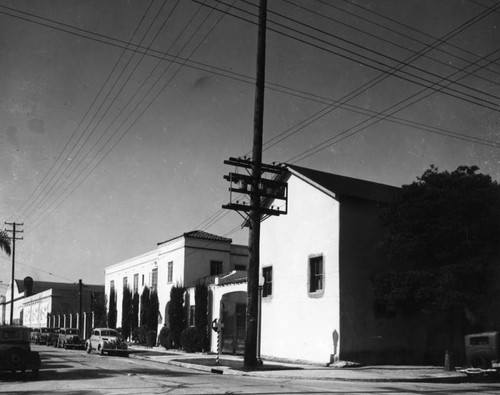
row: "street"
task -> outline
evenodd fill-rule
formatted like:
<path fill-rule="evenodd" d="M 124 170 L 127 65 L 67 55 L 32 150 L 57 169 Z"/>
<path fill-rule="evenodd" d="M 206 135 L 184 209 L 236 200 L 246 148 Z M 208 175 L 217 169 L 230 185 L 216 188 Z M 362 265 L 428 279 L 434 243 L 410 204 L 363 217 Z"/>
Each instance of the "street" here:
<path fill-rule="evenodd" d="M 80 350 L 66 350 L 43 346 L 33 346 L 34 350 L 40 352 L 42 359 L 42 367 L 39 378 L 34 380 L 29 373 L 15 375 L 5 372 L 0 375 L 0 393 L 5 394 L 139 394 L 207 394 L 214 393 L 237 394 L 383 394 L 418 393 L 447 394 L 451 393 L 470 394 L 491 394 L 500 392 L 500 383 L 470 383 L 452 384 L 430 383 L 367 382 L 320 380 L 289 380 L 213 374 L 164 364 L 148 360 L 144 360 L 133 357 L 101 356 L 94 353 L 90 355 Z"/>

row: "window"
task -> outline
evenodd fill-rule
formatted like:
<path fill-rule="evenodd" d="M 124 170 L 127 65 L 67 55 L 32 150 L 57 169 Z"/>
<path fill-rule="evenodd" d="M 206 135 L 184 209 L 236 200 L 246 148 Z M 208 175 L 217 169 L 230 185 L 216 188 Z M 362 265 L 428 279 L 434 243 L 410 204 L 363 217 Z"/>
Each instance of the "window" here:
<path fill-rule="evenodd" d="M 139 274 L 134 274 L 133 287 L 134 294 L 136 292 L 138 292 L 139 280 Z"/>
<path fill-rule="evenodd" d="M 153 268 L 151 274 L 151 290 L 157 290 L 158 278 L 158 268 Z"/>
<path fill-rule="evenodd" d="M 145 277 L 143 273 L 142 277 L 142 281 L 141 285 L 144 286 L 144 283 Z"/>
<path fill-rule="evenodd" d="M 128 279 L 127 277 L 123 277 L 123 288 L 126 288 L 128 285 Z"/>
<path fill-rule="evenodd" d="M 172 262 L 168 262 L 167 275 L 167 283 L 172 283 L 173 279 L 173 262 L 171 261 Z"/>
<path fill-rule="evenodd" d="M 323 267 L 323 256 L 316 256 L 309 259 L 309 277 L 310 282 L 309 287 L 309 292 L 316 292 L 324 290 L 323 276 L 324 278 Z"/>
<path fill-rule="evenodd" d="M 262 270 L 262 274 L 264 278 L 263 292 L 262 297 L 267 297 L 272 295 L 272 266 L 268 267 L 264 267 Z"/>
<path fill-rule="evenodd" d="M 222 261 L 210 261 L 210 275 L 212 276 L 217 275 L 222 273 Z"/>
<path fill-rule="evenodd" d="M 246 265 L 236 264 L 235 263 L 234 269 L 238 271 L 246 271 Z"/>
<path fill-rule="evenodd" d="M 195 306 L 190 306 L 189 309 L 189 326 L 194 326 L 195 324 Z"/>
<path fill-rule="evenodd" d="M 113 290 L 114 290 L 115 286 L 114 284 L 114 280 L 111 280 L 110 283 L 110 289 Z"/>

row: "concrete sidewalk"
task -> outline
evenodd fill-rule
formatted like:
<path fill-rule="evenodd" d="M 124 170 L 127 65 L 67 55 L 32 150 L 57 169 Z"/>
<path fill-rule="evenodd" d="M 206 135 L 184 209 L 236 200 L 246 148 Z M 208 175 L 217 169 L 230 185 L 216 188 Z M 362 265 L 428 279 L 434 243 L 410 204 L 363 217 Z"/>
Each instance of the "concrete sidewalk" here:
<path fill-rule="evenodd" d="M 246 371 L 241 369 L 243 357 L 224 354 L 220 356 L 220 363 L 216 365 L 216 354 L 188 353 L 175 350 L 166 350 L 161 347 L 147 348 L 133 346 L 130 350 L 130 358 L 151 360 L 156 362 L 219 374 L 288 379 L 356 381 L 385 382 L 455 382 L 471 381 L 466 374 L 455 371 L 447 372 L 442 367 L 402 366 L 392 366 L 340 367 L 290 363 L 275 361 L 264 360 L 264 365 L 256 371 Z"/>

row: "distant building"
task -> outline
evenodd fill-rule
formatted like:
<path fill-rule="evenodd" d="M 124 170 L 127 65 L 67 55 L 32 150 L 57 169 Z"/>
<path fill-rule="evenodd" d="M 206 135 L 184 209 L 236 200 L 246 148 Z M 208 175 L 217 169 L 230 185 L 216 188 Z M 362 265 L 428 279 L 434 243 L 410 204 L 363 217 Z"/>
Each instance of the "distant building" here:
<path fill-rule="evenodd" d="M 75 283 L 65 283 L 41 281 L 34 281 L 30 276 L 22 280 L 15 279 L 14 284 L 14 306 L 13 323 L 33 327 L 56 327 L 67 326 L 78 327 L 78 319 L 80 303 L 79 285 Z M 82 313 L 87 314 L 90 322 L 91 316 L 92 298 L 104 294 L 104 285 L 90 285 L 84 284 L 81 291 L 82 305 Z M 11 299 L 11 285 L 10 283 L 4 303 L 0 303 L 2 312 L 3 323 L 9 323 L 10 319 Z"/>
<path fill-rule="evenodd" d="M 141 255 L 105 268 L 105 291 L 109 301 L 110 290 L 113 286 L 116 292 L 117 320 L 117 327 L 121 326 L 122 313 L 121 309 L 122 301 L 123 287 L 127 286 L 132 292 L 136 291 L 141 296 L 145 286 L 157 291 L 160 306 L 159 315 L 158 330 L 166 323 L 168 327 L 168 310 L 167 305 L 170 299 L 170 290 L 174 285 L 189 286 L 206 277 L 222 275 L 232 271 L 246 271 L 248 263 L 248 247 L 233 244 L 231 239 L 201 231 L 195 230 L 157 244 L 157 248 L 151 251 Z M 194 296 L 190 300 L 190 305 L 194 305 Z"/>

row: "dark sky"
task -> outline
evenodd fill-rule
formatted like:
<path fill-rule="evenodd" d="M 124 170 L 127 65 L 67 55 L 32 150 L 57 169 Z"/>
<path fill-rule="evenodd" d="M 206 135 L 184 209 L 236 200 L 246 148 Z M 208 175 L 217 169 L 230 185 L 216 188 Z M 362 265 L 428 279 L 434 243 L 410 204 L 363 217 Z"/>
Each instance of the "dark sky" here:
<path fill-rule="evenodd" d="M 233 238 L 236 243 L 247 243 L 247 231 L 239 228 L 242 219 L 235 213 L 220 210 L 229 198 L 223 175 L 233 170 L 222 163 L 227 157 L 249 154 L 252 145 L 256 40 L 257 0 L 104 1 L 100 0 L 0 0 L 0 220 L 24 222 L 24 240 L 18 243 L 16 277 L 32 276 L 37 280 L 103 282 L 103 268 L 155 248 L 156 243 L 197 228 Z M 499 151 L 500 41 L 497 27 L 500 20 L 500 3 L 486 0 L 342 0 L 269 0 L 264 133 L 264 162 L 284 162 L 397 186 L 410 183 L 433 163 L 443 170 L 452 170 L 461 165 L 474 165 L 500 181 Z M 1 256 L 1 280 L 10 281 L 10 259 Z"/>

